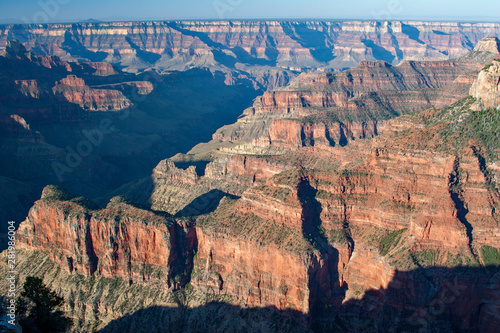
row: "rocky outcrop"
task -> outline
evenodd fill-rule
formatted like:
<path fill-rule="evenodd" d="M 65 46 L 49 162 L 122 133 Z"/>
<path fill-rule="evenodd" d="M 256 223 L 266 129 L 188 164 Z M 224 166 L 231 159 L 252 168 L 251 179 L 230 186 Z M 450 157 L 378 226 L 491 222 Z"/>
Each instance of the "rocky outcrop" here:
<path fill-rule="evenodd" d="M 486 37 L 478 42 L 474 48 L 474 51 L 483 52 L 489 52 L 495 54 L 499 53 L 500 47 L 500 40 L 496 37 Z"/>
<path fill-rule="evenodd" d="M 480 73 L 470 90 L 470 95 L 474 97 L 478 100 L 475 109 L 478 110 L 490 108 L 500 108 L 500 59 L 496 59 L 485 67 Z"/>
<path fill-rule="evenodd" d="M 353 140 L 373 137 L 382 133 L 385 121 L 402 114 L 412 113 L 429 108 L 441 108 L 469 95 L 470 86 L 483 66 L 500 53 L 477 50 L 469 54 L 468 58 L 437 62 L 423 61 L 404 61 L 396 67 L 386 62 L 373 62 L 363 61 L 355 68 L 339 73 L 303 73 L 293 80 L 287 87 L 266 92 L 255 100 L 253 106 L 244 111 L 244 116 L 235 123 L 221 128 L 213 136 L 214 141 L 240 143 L 240 150 L 233 148 L 229 151 L 233 153 L 262 154 L 262 147 L 278 147 L 282 150 L 299 148 L 305 146 L 344 146 Z"/>
<path fill-rule="evenodd" d="M 95 111 L 118 111 L 129 107 L 133 104 L 123 95 L 121 91 L 115 90 L 97 89 L 93 89 L 86 85 L 84 80 L 74 75 L 68 75 L 67 77 L 56 83 L 53 89 L 54 94 L 59 95 L 70 103 L 77 104 L 84 110 Z"/>
<path fill-rule="evenodd" d="M 37 80 L 15 80 L 14 82 L 16 86 L 16 87 L 24 96 L 34 98 L 36 99 L 39 98 L 41 93 L 42 93 Z"/>
<path fill-rule="evenodd" d="M 30 248 L 49 252 L 52 260 L 58 263 L 68 272 L 88 276 L 96 274 L 104 277 L 113 278 L 118 277 L 128 280 L 141 282 L 159 279 L 168 285 L 171 265 L 175 257 L 175 231 L 171 224 L 163 218 L 122 203 L 111 204 L 107 209 L 94 212 L 87 210 L 77 203 L 68 201 L 53 201 L 43 198 L 32 207 L 27 218 L 18 231 L 19 240 Z"/>
<path fill-rule="evenodd" d="M 90 67 L 92 69 L 96 71 L 91 74 L 98 76 L 105 76 L 118 75 L 119 73 L 113 66 L 111 63 L 103 62 L 87 62 L 82 64 Z"/>
<path fill-rule="evenodd" d="M 474 106 L 475 111 L 490 108 L 496 108 L 500 107 L 500 59 L 497 54 L 500 53 L 500 40 L 497 38 L 485 38 L 473 49 L 478 52 L 487 52 L 496 56 L 496 57 L 492 62 L 488 62 L 478 75 L 471 87 L 469 94 L 478 100 Z"/>
<path fill-rule="evenodd" d="M 396 275 L 396 271 L 385 258 L 376 251 L 365 248 L 357 248 L 353 253 L 346 265 L 344 279 L 346 283 L 348 283 L 350 292 L 364 292 L 367 290 L 381 290 L 388 288 Z"/>
<path fill-rule="evenodd" d="M 194 164 L 184 169 L 176 167 L 172 160 L 163 160 L 154 170 L 151 178 L 153 189 L 148 188 L 145 184 L 132 192 L 151 192 L 145 203 L 149 203 L 153 209 L 167 212 L 174 214 L 181 212 L 186 215 L 186 209 L 194 209 L 195 216 L 215 209 L 221 198 L 228 195 L 238 197 L 256 182 L 262 182 L 291 167 L 283 163 L 263 160 L 252 156 L 222 156 L 207 164 L 199 171 L 203 175 L 199 175 Z M 143 201 L 132 193 L 127 196 Z M 201 196 L 202 200 L 195 200 Z"/>

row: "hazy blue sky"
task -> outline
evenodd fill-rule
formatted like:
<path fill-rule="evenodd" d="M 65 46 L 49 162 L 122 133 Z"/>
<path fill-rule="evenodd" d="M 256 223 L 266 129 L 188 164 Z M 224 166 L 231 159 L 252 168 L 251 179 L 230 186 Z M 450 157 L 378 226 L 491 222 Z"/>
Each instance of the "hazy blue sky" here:
<path fill-rule="evenodd" d="M 189 19 L 266 19 L 307 18 L 330 19 L 403 19 L 481 21 L 500 21 L 500 0 L 467 1 L 463 0 L 343 0 L 190 0 L 49 0 L 0 0 L 0 23 L 15 22 L 33 23 L 82 21 L 91 18 L 101 20 L 166 20 Z"/>

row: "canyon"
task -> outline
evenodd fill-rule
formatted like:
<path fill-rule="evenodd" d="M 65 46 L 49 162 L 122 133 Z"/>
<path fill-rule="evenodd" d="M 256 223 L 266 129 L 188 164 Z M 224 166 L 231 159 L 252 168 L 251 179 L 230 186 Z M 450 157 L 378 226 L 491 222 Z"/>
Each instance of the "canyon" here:
<path fill-rule="evenodd" d="M 286 85 L 259 87 L 259 77 L 230 76 L 253 92 L 253 104 L 239 108 L 240 118 L 219 125 L 207 140 L 159 162 L 148 176 L 131 180 L 92 203 L 75 185 L 76 197 L 58 186 L 46 185 L 17 231 L 20 280 L 35 274 L 67 301 L 64 309 L 75 321 L 74 332 L 116 332 L 171 328 L 178 331 L 217 330 L 257 330 L 299 332 L 385 332 L 390 331 L 495 332 L 500 322 L 500 262 L 499 195 L 498 84 L 499 42 L 497 38 L 476 39 L 473 46 L 462 39 L 468 34 L 493 33 L 496 25 L 403 22 L 267 23 L 184 22 L 163 24 L 139 23 L 87 24 L 107 38 L 127 38 L 129 28 L 153 35 L 166 29 L 177 37 L 169 42 L 195 44 L 200 55 L 206 47 L 249 62 L 274 54 L 269 49 L 256 47 L 250 58 L 237 52 L 248 39 L 231 39 L 227 31 L 246 29 L 248 35 L 273 34 L 279 66 L 324 67 L 346 66 L 338 53 L 331 59 L 322 44 L 304 45 L 305 41 L 328 40 L 353 68 L 340 72 L 306 71 L 289 75 Z M 52 44 L 39 52 L 53 52 L 57 57 L 31 54 L 18 43 L 8 42 L 6 50 L 16 60 L 45 64 L 60 71 L 50 82 L 19 77 L 14 84 L 23 98 L 53 98 L 67 107 L 69 121 L 82 121 L 76 110 L 87 117 L 103 112 L 108 116 L 130 110 L 137 113 L 130 89 L 146 98 L 162 88 L 127 72 L 109 65 L 66 62 L 75 55 L 70 36 L 92 36 L 95 30 L 74 28 L 70 35 L 65 24 L 45 27 L 8 27 L 12 33 L 30 32 L 29 42 L 42 38 Z M 5 116 L 2 124 L 10 136 L 23 136 L 19 141 L 45 145 L 44 132 L 33 130 L 44 117 L 39 108 L 34 112 Z M 342 48 L 342 39 L 382 32 L 388 35 L 375 43 L 393 43 L 394 59 L 364 39 L 363 57 Z M 159 66 L 166 46 L 152 41 L 147 49 L 135 48 L 136 56 L 151 60 L 150 66 Z M 92 37 L 81 42 L 104 62 L 119 63 L 100 47 L 90 48 Z M 215 76 L 229 89 L 234 86 L 227 73 L 218 77 L 210 68 L 204 75 Z M 87 66 L 93 68 L 93 74 L 70 74 Z M 389 35 L 399 37 L 397 49 Z M 171 89 L 178 80 L 164 82 Z M 3 259 L 0 271 L 8 271 Z M 297 62 L 286 63 L 287 55 Z M 128 52 L 124 44 L 120 57 Z"/>
<path fill-rule="evenodd" d="M 108 63 L 68 62 L 54 56 L 39 56 L 27 51 L 23 44 L 16 41 L 9 41 L 4 54 L 0 59 L 2 93 L 0 97 L 0 148 L 3 161 L 9 161 L 0 165 L 0 183 L 8 189 L 1 203 L 0 219 L 21 221 L 47 184 L 63 185 L 68 190 L 93 199 L 103 196 L 126 183 L 139 178 L 146 177 L 160 160 L 180 152 L 186 152 L 202 140 L 209 140 L 213 132 L 222 125 L 233 121 L 258 93 L 250 82 L 238 80 L 238 85 L 226 85 L 224 77 L 199 69 L 165 75 L 150 72 L 137 75 L 122 72 Z M 190 136 L 191 131 L 196 131 L 197 137 Z M 3 222 L 1 232 L 5 234 Z M 5 239 L 0 241 L 3 248 Z"/>
<path fill-rule="evenodd" d="M 498 25 L 493 23 L 469 23 L 398 21 L 381 22 L 365 21 L 322 22 L 314 21 L 295 22 L 263 21 L 178 21 L 176 22 L 128 22 L 60 24 L 44 25 L 12 25 L 3 27 L 2 36 L 6 37 L 10 34 L 12 38 L 23 37 L 27 41 L 30 49 L 36 45 L 43 52 L 49 52 L 62 58 L 72 56 L 71 41 L 78 41 L 90 51 L 96 54 L 103 53 L 108 57 L 114 53 L 135 55 L 142 46 L 144 52 L 159 55 L 163 53 L 183 53 L 190 49 L 200 53 L 215 46 L 225 47 L 229 49 L 239 47 L 250 53 L 250 48 L 253 47 L 251 55 L 261 57 L 272 53 L 276 50 L 284 58 L 299 54 L 308 55 L 309 59 L 316 57 L 323 45 L 315 45 L 325 37 L 329 37 L 327 46 L 331 47 L 335 46 L 340 52 L 337 57 L 347 54 L 358 47 L 363 51 L 369 48 L 360 41 L 366 40 L 374 40 L 374 44 L 380 46 L 389 46 L 391 34 L 395 35 L 400 48 L 394 51 L 402 53 L 401 60 L 410 56 L 424 57 L 433 55 L 432 50 L 425 54 L 423 46 L 427 43 L 436 52 L 454 58 L 464 53 L 467 48 L 471 49 L 484 37 L 495 36 L 498 31 Z M 107 49 L 98 44 L 99 40 L 104 43 L 112 42 Z M 353 36 L 359 37 L 357 43 L 347 39 Z M 148 39 L 140 41 L 141 34 L 149 36 Z M 379 40 L 372 38 L 377 35 L 385 36 Z"/>
<path fill-rule="evenodd" d="M 7 40 L 16 39 L 22 42 L 30 52 L 40 55 L 57 56 L 66 61 L 87 61 L 112 63 L 127 71 L 137 72 L 153 68 L 159 71 L 186 70 L 193 68 L 207 68 L 214 72 L 224 72 L 228 81 L 244 77 L 252 78 L 255 84 L 267 89 L 283 86 L 301 71 L 316 70 L 342 70 L 356 66 L 362 61 L 382 60 L 395 65 L 404 60 L 445 60 L 459 57 L 471 51 L 478 42 L 486 37 L 500 37 L 500 25 L 496 23 L 469 23 L 402 21 L 158 21 L 154 22 L 102 22 L 97 23 L 10 25 L 0 26 L 0 53 L 5 47 Z"/>

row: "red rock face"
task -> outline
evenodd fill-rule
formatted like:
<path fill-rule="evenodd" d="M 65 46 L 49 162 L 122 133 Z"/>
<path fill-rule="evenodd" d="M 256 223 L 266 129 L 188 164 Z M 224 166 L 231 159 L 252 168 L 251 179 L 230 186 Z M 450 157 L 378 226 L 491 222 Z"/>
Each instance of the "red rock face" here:
<path fill-rule="evenodd" d="M 56 85 L 53 89 L 54 93 L 59 93 L 68 102 L 80 105 L 84 109 L 92 111 L 115 111 L 122 110 L 128 107 L 132 104 L 119 90 L 99 89 L 93 89 L 87 86 L 84 80 L 74 75 L 69 75 L 56 84 Z"/>
<path fill-rule="evenodd" d="M 371 251 L 368 249 L 360 248 L 353 253 L 345 268 L 344 282 L 348 284 L 350 290 L 354 291 L 358 290 L 363 291 L 372 289 L 375 290 L 387 289 L 393 281 L 396 271 L 385 258 L 375 251 Z"/>
<path fill-rule="evenodd" d="M 88 63 L 83 63 L 96 71 L 92 74 L 94 75 L 99 76 L 108 76 L 115 75 L 119 74 L 113 66 L 113 65 L 107 62 L 86 62 Z"/>
<path fill-rule="evenodd" d="M 293 309 L 307 313 L 309 309 L 309 299 L 307 262 L 298 255 L 281 250 L 273 246 L 262 248 L 253 242 L 222 235 L 218 235 L 201 229 L 197 229 L 198 245 L 197 259 L 195 261 L 192 284 L 196 288 L 207 293 L 231 295 L 236 301 L 251 306 L 263 307 L 268 306 L 274 306 L 280 309 Z"/>
<path fill-rule="evenodd" d="M 235 304 L 243 303 L 252 306 L 275 306 L 281 309 L 295 309 L 307 314 L 309 307 L 308 268 L 311 263 L 301 255 L 288 252 L 271 245 L 262 249 L 254 242 L 218 234 L 201 228 L 190 229 L 185 236 L 178 235 L 180 229 L 169 225 L 165 220 L 151 213 L 123 204 L 91 213 L 74 202 L 49 201 L 39 200 L 32 208 L 29 215 L 18 230 L 18 238 L 22 246 L 48 252 L 51 258 L 70 273 L 87 276 L 96 275 L 112 278 L 120 277 L 138 283 L 146 283 L 153 280 L 163 282 L 166 288 L 174 288 L 179 281 L 171 281 L 171 272 L 174 268 L 176 258 L 182 257 L 185 250 L 195 246 L 197 252 L 191 279 L 191 283 L 197 290 L 208 293 L 232 296 Z M 179 248 L 178 237 L 185 237 L 184 248 Z"/>
<path fill-rule="evenodd" d="M 413 93 L 413 100 L 400 96 L 406 91 L 414 91 L 426 89 L 443 89 L 447 87 L 460 95 L 455 96 L 457 100 L 466 96 L 470 80 L 463 79 L 457 80 L 462 74 L 469 72 L 477 72 L 482 66 L 478 63 L 446 61 L 438 62 L 424 62 L 406 61 L 396 67 L 384 62 L 374 62 L 362 61 L 356 68 L 340 73 L 316 74 L 301 74 L 289 87 L 276 91 L 267 92 L 254 104 L 253 113 L 268 112 L 276 112 L 289 113 L 306 108 L 329 108 L 333 107 L 346 108 L 353 110 L 359 109 L 360 102 L 370 102 L 369 93 L 382 93 L 388 103 L 396 103 L 402 99 L 407 103 L 413 104 L 414 109 L 430 107 L 433 103 L 444 102 L 437 96 L 431 97 L 431 101 L 425 99 L 425 95 Z M 398 91 L 399 96 L 389 97 L 388 92 Z M 314 110 L 302 110 L 302 114 L 312 114 Z M 361 101 L 354 99 L 364 96 Z M 378 108 L 382 107 L 379 103 Z"/>
<path fill-rule="evenodd" d="M 270 179 L 263 187 L 255 187 L 248 190 L 244 193 L 240 201 L 235 208 L 238 213 L 245 214 L 254 214 L 267 223 L 279 225 L 298 230 L 300 235 L 302 226 L 302 215 L 303 211 L 299 200 L 296 191 L 294 184 L 288 185 L 277 183 Z"/>
<path fill-rule="evenodd" d="M 173 229 L 163 220 L 163 225 L 154 226 L 146 224 L 145 220 L 154 220 L 162 224 L 161 219 L 148 212 L 137 210 L 125 205 L 110 209 L 103 210 L 93 215 L 86 212 L 78 205 L 70 202 L 49 203 L 39 200 L 30 211 L 29 215 L 18 231 L 21 242 L 30 247 L 45 251 L 51 255 L 51 259 L 58 263 L 68 271 L 87 276 L 97 274 L 110 278 L 119 277 L 136 281 L 143 281 L 153 279 L 168 279 L 169 267 L 173 257 L 171 252 L 172 244 L 171 238 L 175 237 Z M 123 219 L 117 218 L 118 214 L 125 214 L 125 210 L 127 215 Z"/>
<path fill-rule="evenodd" d="M 279 120 L 274 120 L 268 132 L 269 137 L 264 139 L 265 140 L 260 139 L 261 142 L 266 143 L 267 139 L 269 144 L 280 145 L 290 148 L 296 149 L 302 147 L 301 129 L 301 125 L 299 123 L 289 120 L 285 120 L 277 119 Z"/>
<path fill-rule="evenodd" d="M 307 123 L 290 120 L 278 119 L 273 121 L 266 134 L 260 138 L 254 140 L 254 144 L 258 146 L 266 146 L 281 147 L 289 149 L 296 150 L 306 146 L 323 147 L 332 147 L 338 145 L 346 145 L 348 142 L 359 139 L 372 138 L 384 132 L 385 121 L 379 121 L 357 122 L 335 123 L 328 121 L 324 123 Z"/>
<path fill-rule="evenodd" d="M 393 156 L 380 154 L 373 161 L 368 163 L 370 171 L 378 174 L 382 187 L 378 188 L 375 182 L 371 181 L 372 189 L 368 191 L 387 198 L 378 203 L 382 204 L 386 200 L 390 201 L 395 206 L 400 206 L 404 209 L 388 209 L 394 213 L 393 218 L 397 216 L 399 211 L 404 214 L 395 221 L 390 218 L 386 219 L 382 214 L 377 217 L 373 213 L 369 216 L 353 218 L 359 220 L 381 221 L 379 226 L 392 229 L 396 227 L 403 228 L 409 228 L 410 231 L 423 246 L 432 246 L 436 248 L 447 248 L 451 249 L 467 247 L 468 241 L 465 227 L 456 217 L 455 205 L 450 196 L 449 189 L 449 177 L 452 172 L 455 159 L 451 157 L 439 159 L 434 157 L 430 163 L 431 156 Z M 406 177 L 401 179 L 395 177 L 390 180 L 381 181 L 383 174 L 393 174 L 413 172 L 410 183 Z M 415 209 L 418 213 L 410 212 Z M 436 201 L 441 203 L 435 206 Z M 353 214 L 357 213 L 353 209 Z"/>

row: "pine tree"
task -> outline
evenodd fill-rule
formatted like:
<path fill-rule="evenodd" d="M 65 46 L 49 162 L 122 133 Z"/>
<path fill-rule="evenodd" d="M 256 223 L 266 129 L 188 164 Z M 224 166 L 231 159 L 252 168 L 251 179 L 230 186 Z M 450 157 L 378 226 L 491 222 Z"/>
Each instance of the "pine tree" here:
<path fill-rule="evenodd" d="M 18 305 L 19 323 L 22 327 L 24 333 L 28 332 L 39 333 L 57 333 L 67 331 L 71 324 L 71 320 L 64 315 L 60 308 L 64 304 L 64 299 L 48 288 L 44 285 L 42 279 L 35 277 L 27 277 L 23 287 L 24 289 L 18 298 Z"/>

